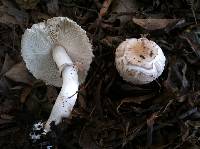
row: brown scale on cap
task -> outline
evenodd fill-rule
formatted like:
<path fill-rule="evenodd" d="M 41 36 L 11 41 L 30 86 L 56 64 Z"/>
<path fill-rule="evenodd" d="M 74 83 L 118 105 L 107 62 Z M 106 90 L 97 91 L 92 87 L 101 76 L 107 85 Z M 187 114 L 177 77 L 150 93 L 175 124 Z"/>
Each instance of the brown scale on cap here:
<path fill-rule="evenodd" d="M 160 76 L 164 68 L 165 64 L 165 57 L 160 47 L 154 42 L 145 38 L 135 39 L 137 38 L 131 38 L 133 39 L 128 39 L 120 44 L 116 50 L 116 55 L 115 59 L 116 67 L 122 77 L 126 80 L 130 82 L 132 82 L 136 84 L 143 84 L 148 83 L 154 80 L 159 76 Z"/>
<path fill-rule="evenodd" d="M 132 40 L 127 47 L 127 52 L 126 50 L 127 55 L 132 55 L 134 56 L 130 57 L 127 58 L 129 62 L 136 65 L 141 66 L 141 61 L 146 61 L 147 63 L 152 61 L 156 56 L 158 52 L 157 51 L 156 49 L 154 50 L 151 49 L 154 47 L 155 43 L 152 42 L 145 38 L 139 38 L 141 39 Z"/>

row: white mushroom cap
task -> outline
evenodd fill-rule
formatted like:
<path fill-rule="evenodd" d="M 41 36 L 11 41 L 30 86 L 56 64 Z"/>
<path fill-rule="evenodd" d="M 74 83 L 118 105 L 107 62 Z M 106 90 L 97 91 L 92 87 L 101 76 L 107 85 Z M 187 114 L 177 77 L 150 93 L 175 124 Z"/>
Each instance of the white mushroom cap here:
<path fill-rule="evenodd" d="M 153 81 L 161 75 L 164 69 L 166 59 L 163 53 L 161 48 L 154 42 L 145 38 L 135 39 L 137 38 L 131 38 L 133 39 L 128 39 L 120 44 L 116 50 L 115 57 L 116 68 L 123 79 L 134 84 L 146 84 Z"/>
<path fill-rule="evenodd" d="M 60 77 L 60 73 L 53 59 L 52 54 L 52 49 L 57 45 L 61 46 L 65 48 L 67 53 L 72 60 L 74 64 L 78 65 L 80 69 L 79 68 L 78 74 L 80 83 L 83 83 L 85 79 L 91 63 L 93 55 L 92 52 L 92 47 L 87 36 L 85 31 L 75 22 L 65 17 L 55 17 L 41 23 L 35 24 L 29 29 L 27 29 L 22 37 L 22 55 L 27 67 L 32 74 L 38 79 L 44 80 L 46 84 L 55 85 L 53 86 L 62 87 L 62 78 Z"/>

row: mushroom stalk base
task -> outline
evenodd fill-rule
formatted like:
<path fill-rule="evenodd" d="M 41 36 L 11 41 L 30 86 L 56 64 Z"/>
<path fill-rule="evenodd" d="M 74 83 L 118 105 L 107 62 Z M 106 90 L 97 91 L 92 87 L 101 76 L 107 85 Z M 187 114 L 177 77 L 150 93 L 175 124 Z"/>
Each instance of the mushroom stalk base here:
<path fill-rule="evenodd" d="M 50 125 L 53 121 L 54 122 L 56 126 L 58 124 L 61 122 L 62 118 L 66 118 L 69 117 L 76 101 L 77 97 L 77 93 L 79 84 L 77 70 L 74 66 L 72 61 L 68 55 L 67 54 L 64 48 L 60 46 L 58 46 L 53 49 L 53 53 L 52 53 L 54 61 L 55 61 L 59 69 L 62 74 L 63 82 L 61 90 L 58 96 L 51 112 L 50 116 L 45 125 L 45 132 L 51 131 L 50 130 Z"/>

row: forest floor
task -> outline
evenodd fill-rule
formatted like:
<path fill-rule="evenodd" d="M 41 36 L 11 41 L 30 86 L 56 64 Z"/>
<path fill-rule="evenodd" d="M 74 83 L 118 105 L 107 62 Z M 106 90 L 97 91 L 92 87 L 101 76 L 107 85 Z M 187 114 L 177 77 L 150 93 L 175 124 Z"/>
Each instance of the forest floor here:
<path fill-rule="evenodd" d="M 162 149 L 174 149 L 178 148 L 189 149 L 200 149 L 200 49 L 200 1 L 196 0 L 77 0 L 0 0 L 0 112 L 0 149 L 25 149 L 36 148 L 45 149 L 49 148 L 66 149 L 77 149 L 81 148 L 86 149 L 139 149 L 143 148 Z M 29 134 L 34 123 L 41 120 L 46 122 L 60 89 L 52 86 L 45 85 L 44 82 L 37 80 L 29 73 L 21 56 L 21 38 L 25 30 L 34 24 L 56 16 L 63 16 L 72 19 L 84 29 L 85 29 L 93 47 L 94 58 L 85 83 L 81 85 L 78 98 L 71 117 L 62 121 L 62 123 L 57 126 L 42 140 L 35 142 L 31 142 Z M 142 35 L 149 39 L 155 41 L 162 49 L 166 58 L 166 64 L 165 69 L 161 76 L 156 80 L 146 85 L 134 85 L 123 80 L 119 75 L 116 69 L 114 61 L 115 51 L 119 44 L 127 38 L 140 38 Z"/>

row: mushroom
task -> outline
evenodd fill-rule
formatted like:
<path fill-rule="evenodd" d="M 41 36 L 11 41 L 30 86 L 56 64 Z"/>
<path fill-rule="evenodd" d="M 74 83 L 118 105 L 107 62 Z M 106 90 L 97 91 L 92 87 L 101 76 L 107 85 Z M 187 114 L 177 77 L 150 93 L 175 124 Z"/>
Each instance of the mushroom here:
<path fill-rule="evenodd" d="M 87 36 L 85 31 L 78 25 L 73 21 L 66 17 L 55 17 L 43 22 L 34 25 L 29 29 L 27 29 L 22 37 L 21 46 L 22 46 L 21 53 L 27 67 L 32 74 L 38 79 L 43 80 L 46 84 L 51 85 L 58 87 L 62 87 L 54 105 L 49 118 L 46 123 L 44 127 L 45 132 L 51 131 L 50 124 L 51 122 L 55 122 L 55 125 L 59 124 L 63 118 L 69 117 L 77 98 L 77 93 L 79 84 L 84 82 L 91 63 L 93 58 L 92 47 Z"/>
<path fill-rule="evenodd" d="M 145 38 L 135 39 L 137 38 L 130 38 L 132 39 L 127 39 L 120 44 L 116 50 L 115 57 L 115 61 L 116 67 L 121 77 L 125 80 L 134 84 L 146 84 L 151 82 L 157 78 L 161 75 L 164 69 L 166 59 L 163 53 L 161 48 L 154 42 Z"/>

